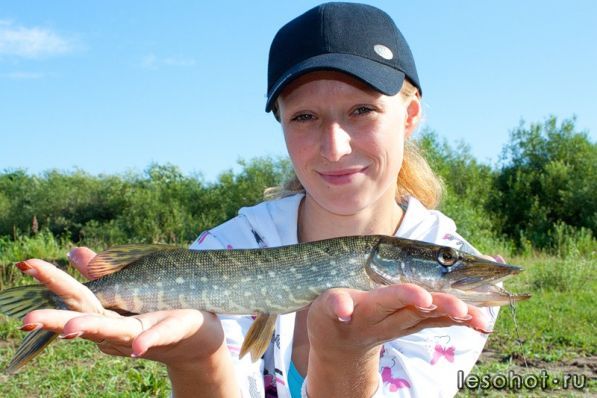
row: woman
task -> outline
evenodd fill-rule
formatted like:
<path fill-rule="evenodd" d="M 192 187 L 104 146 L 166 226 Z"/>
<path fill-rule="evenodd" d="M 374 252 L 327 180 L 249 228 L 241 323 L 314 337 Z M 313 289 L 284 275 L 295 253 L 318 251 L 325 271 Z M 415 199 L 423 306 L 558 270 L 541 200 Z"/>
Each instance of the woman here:
<path fill-rule="evenodd" d="M 442 189 L 426 164 L 407 142 L 421 118 L 420 83 L 409 47 L 389 16 L 374 7 L 347 3 L 329 3 L 318 6 L 290 22 L 277 33 L 270 50 L 266 112 L 272 110 L 280 122 L 297 178 L 275 199 L 241 211 L 237 217 L 201 235 L 192 245 L 193 249 L 268 247 L 349 235 L 384 234 L 454 246 L 462 250 L 473 250 L 455 231 L 454 222 L 436 211 L 426 209 L 437 204 Z M 430 396 L 454 395 L 458 370 L 470 371 L 480 353 L 493 322 L 489 312 L 466 304 L 452 295 L 429 292 L 410 284 L 387 286 L 368 292 L 346 289 L 331 289 L 315 300 L 309 308 L 279 317 L 272 343 L 264 357 L 253 364 L 248 357 L 238 359 L 238 350 L 253 318 L 247 317 L 218 317 L 210 313 L 193 310 L 163 311 L 124 318 L 102 308 L 94 296 L 82 285 L 44 261 L 28 260 L 18 266 L 64 298 L 73 311 L 39 310 L 25 316 L 23 330 L 42 328 L 58 332 L 66 339 L 81 337 L 97 342 L 100 349 L 107 354 L 141 357 L 166 364 L 175 396 L 268 396 L 293 397 L 302 395 L 311 397 Z M 94 253 L 83 247 L 72 251 L 70 260 L 83 272 Z"/>

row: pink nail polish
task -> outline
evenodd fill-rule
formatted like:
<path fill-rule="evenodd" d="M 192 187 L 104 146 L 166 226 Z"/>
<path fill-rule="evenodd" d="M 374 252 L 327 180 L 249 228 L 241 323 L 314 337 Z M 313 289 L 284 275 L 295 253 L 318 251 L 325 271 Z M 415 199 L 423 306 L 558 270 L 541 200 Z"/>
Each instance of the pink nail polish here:
<path fill-rule="evenodd" d="M 74 339 L 81 336 L 83 333 L 83 331 L 76 331 L 78 332 L 74 332 L 66 334 L 60 334 L 58 337 L 58 338 L 66 340 Z"/>
<path fill-rule="evenodd" d="M 24 325 L 19 328 L 21 331 L 30 332 L 41 329 L 44 326 L 40 323 L 30 323 Z"/>

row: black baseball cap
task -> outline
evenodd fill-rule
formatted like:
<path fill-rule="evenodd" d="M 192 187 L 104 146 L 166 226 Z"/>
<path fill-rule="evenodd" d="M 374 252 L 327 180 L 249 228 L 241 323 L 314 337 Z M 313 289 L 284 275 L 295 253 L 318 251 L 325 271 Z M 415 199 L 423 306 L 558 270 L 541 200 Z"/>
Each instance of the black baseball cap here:
<path fill-rule="evenodd" d="M 389 15 L 377 8 L 369 5 L 355 3 L 333 2 L 319 5 L 294 19 L 282 27 L 275 36 L 270 47 L 268 69 L 268 84 L 266 112 L 271 111 L 276 98 L 289 83 L 301 75 L 318 70 L 328 70 L 344 72 L 359 79 L 385 95 L 395 95 L 400 91 L 405 77 L 422 93 L 412 53 L 405 39 Z"/>

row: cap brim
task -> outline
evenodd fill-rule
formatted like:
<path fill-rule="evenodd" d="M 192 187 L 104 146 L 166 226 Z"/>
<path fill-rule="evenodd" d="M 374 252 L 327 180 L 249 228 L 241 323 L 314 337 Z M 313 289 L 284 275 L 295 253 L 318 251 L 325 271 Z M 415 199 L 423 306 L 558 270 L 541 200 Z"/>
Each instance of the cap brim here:
<path fill-rule="evenodd" d="M 332 54 L 323 54 L 308 59 L 296 65 L 285 73 L 272 87 L 267 96 L 266 108 L 266 112 L 271 111 L 274 101 L 285 87 L 293 80 L 307 73 L 320 70 L 329 70 L 343 72 L 351 75 L 369 85 L 374 89 L 386 95 L 395 95 L 400 91 L 405 77 L 404 73 L 387 65 L 365 58 L 349 54 L 334 53 Z"/>

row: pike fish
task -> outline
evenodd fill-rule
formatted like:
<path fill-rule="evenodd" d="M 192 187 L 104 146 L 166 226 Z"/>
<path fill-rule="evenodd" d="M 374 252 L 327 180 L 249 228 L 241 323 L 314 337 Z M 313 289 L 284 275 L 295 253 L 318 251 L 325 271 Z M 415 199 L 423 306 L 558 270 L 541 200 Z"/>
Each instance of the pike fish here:
<path fill-rule="evenodd" d="M 89 265 L 90 273 L 95 279 L 85 284 L 96 296 L 104 307 L 123 313 L 136 314 L 161 310 L 189 308 L 204 310 L 220 314 L 257 314 L 256 318 L 245 339 L 241 351 L 241 357 L 250 352 L 253 360 L 260 358 L 270 343 L 277 315 L 296 311 L 308 305 L 324 291 L 331 288 L 347 288 L 370 290 L 379 286 L 403 283 L 414 283 L 431 292 L 446 292 L 476 306 L 500 306 L 527 299 L 530 295 L 513 295 L 495 284 L 523 270 L 519 267 L 498 263 L 445 246 L 381 235 L 343 237 L 273 248 L 195 251 L 166 245 L 130 245 L 116 246 L 97 255 Z M 8 316 L 21 317 L 33 310 L 44 308 L 67 308 L 62 299 L 41 285 L 33 285 L 11 288 L 0 292 L 0 312 Z M 54 332 L 39 330 L 31 333 L 25 338 L 8 367 L 6 372 L 13 373 L 29 361 L 57 336 Z"/>

